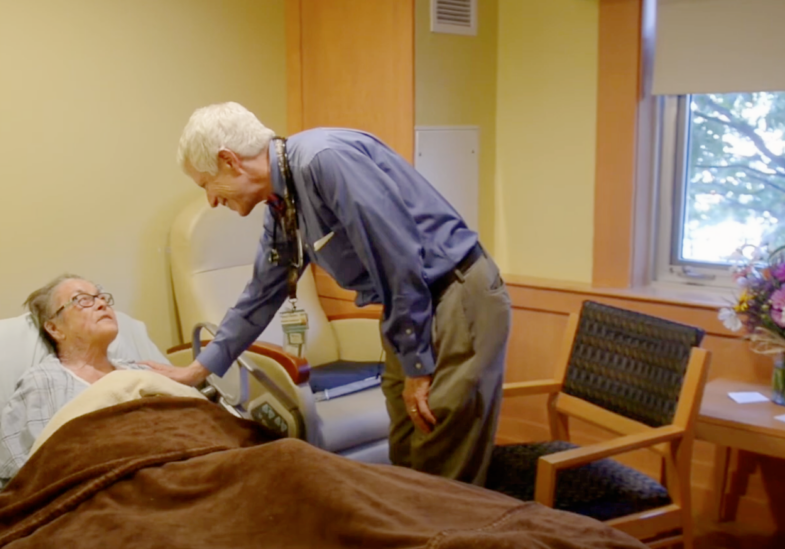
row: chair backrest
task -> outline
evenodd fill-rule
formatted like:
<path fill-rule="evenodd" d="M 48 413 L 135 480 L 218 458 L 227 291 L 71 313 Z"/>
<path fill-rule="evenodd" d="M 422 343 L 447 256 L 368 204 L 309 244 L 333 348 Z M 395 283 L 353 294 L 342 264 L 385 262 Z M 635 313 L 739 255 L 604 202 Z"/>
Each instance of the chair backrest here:
<path fill-rule="evenodd" d="M 15 389 L 16 383 L 26 369 L 38 363 L 51 354 L 51 350 L 40 335 L 29 313 L 16 317 L 0 320 L 0 394 L 0 411 Z M 150 360 L 165 363 L 169 362 L 150 339 L 144 323 L 116 310 L 119 331 L 116 339 L 109 347 L 109 359 Z"/>
<path fill-rule="evenodd" d="M 211 208 L 202 196 L 185 208 L 175 219 L 170 234 L 171 264 L 175 298 L 183 341 L 190 341 L 192 327 L 199 322 L 220 323 L 227 310 L 234 305 L 252 276 L 254 260 L 262 234 L 266 207 L 258 206 L 245 218 L 225 208 Z M 309 267 L 298 282 L 298 306 L 306 311 L 309 317 L 309 329 L 307 334 L 306 359 L 314 366 L 338 360 L 339 352 L 335 336 L 321 305 L 312 272 Z M 281 345 L 284 337 L 277 317 L 259 337 L 260 341 Z"/>
<path fill-rule="evenodd" d="M 667 425 L 673 422 L 692 348 L 700 346 L 704 333 L 701 329 L 651 316 L 586 300 L 583 305 L 564 380 L 563 392 L 652 427 Z"/>

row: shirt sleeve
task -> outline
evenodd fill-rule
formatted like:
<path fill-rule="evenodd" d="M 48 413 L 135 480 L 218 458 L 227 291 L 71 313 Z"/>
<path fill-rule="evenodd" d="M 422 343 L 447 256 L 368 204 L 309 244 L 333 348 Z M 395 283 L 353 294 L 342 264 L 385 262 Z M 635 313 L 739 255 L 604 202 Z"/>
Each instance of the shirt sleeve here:
<path fill-rule="evenodd" d="M 406 376 L 413 377 L 432 374 L 435 369 L 431 338 L 432 304 L 430 290 L 424 278 L 423 249 L 418 228 L 407 207 L 394 180 L 368 156 L 359 151 L 351 149 L 341 150 L 327 149 L 320 152 L 309 165 L 309 177 L 325 204 L 334 214 L 346 231 L 355 251 L 379 292 L 384 306 L 385 316 L 382 322 L 382 330 L 398 356 Z"/>
<path fill-rule="evenodd" d="M 28 455 L 36 439 L 61 405 L 63 388 L 51 383 L 45 375 L 21 378 L 19 385 L 0 415 L 0 484 L 5 485 L 27 461 Z"/>
<path fill-rule="evenodd" d="M 266 217 L 264 233 L 259 245 L 254 265 L 253 276 L 246 286 L 237 303 L 229 309 L 221 322 L 215 337 L 202 351 L 196 359 L 215 375 L 223 376 L 237 358 L 252 344 L 268 325 L 287 297 L 287 287 L 286 283 L 289 263 L 289 258 L 283 250 L 279 250 L 281 257 L 276 265 L 267 260 L 273 247 L 273 217 L 268 210 Z M 307 259 L 304 259 L 304 264 L 300 272 L 307 266 Z M 279 227 L 279 240 L 282 232 Z"/>

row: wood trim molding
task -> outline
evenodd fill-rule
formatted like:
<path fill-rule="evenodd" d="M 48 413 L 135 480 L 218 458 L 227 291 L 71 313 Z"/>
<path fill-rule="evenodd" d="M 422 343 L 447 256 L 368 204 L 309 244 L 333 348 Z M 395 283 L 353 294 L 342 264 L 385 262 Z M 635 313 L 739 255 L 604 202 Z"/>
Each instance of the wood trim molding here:
<path fill-rule="evenodd" d="M 638 106 L 640 94 L 640 79 L 642 0 L 601 0 L 599 10 L 598 92 L 594 211 L 593 269 L 592 278 L 593 285 L 599 287 L 626 288 L 632 285 L 634 251 L 633 247 L 635 199 L 636 154 Z"/>
<path fill-rule="evenodd" d="M 707 334 L 735 340 L 743 339 L 740 334 L 728 330 L 718 318 L 717 313 L 720 305 L 698 301 L 681 300 L 656 295 L 629 291 L 608 289 L 604 290 L 588 286 L 570 285 L 555 283 L 550 285 L 530 284 L 507 280 L 508 289 L 512 302 L 513 309 L 554 313 L 566 315 L 578 312 L 583 301 L 590 300 L 657 316 L 690 325 L 699 326 L 706 330 Z"/>

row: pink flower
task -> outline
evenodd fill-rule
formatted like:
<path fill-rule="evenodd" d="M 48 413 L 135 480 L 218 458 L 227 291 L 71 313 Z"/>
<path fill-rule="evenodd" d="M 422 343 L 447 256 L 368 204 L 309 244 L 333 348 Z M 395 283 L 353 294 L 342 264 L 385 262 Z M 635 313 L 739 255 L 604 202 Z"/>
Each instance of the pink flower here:
<path fill-rule="evenodd" d="M 775 308 L 771 308 L 770 315 L 772 319 L 777 325 L 781 327 L 785 327 L 785 315 L 783 309 Z"/>
<path fill-rule="evenodd" d="M 775 291 L 771 294 L 770 300 L 772 309 L 776 309 L 781 310 L 785 309 L 785 289 L 782 288 Z"/>

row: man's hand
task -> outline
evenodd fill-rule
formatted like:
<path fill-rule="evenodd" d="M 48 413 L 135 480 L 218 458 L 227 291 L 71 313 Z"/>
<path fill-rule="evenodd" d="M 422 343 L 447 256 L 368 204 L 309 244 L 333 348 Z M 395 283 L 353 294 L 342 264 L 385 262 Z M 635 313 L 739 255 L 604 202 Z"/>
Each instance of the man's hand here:
<path fill-rule="evenodd" d="M 197 385 L 209 376 L 211 372 L 205 368 L 197 361 L 186 367 L 177 367 L 165 364 L 158 363 L 151 361 L 141 361 L 137 363 L 148 366 L 154 371 L 182 384 L 192 386 Z"/>
<path fill-rule="evenodd" d="M 403 397 L 407 412 L 412 421 L 417 428 L 426 433 L 430 433 L 437 422 L 429 407 L 428 402 L 429 390 L 432 380 L 432 375 L 412 377 L 406 377 L 404 386 Z"/>

